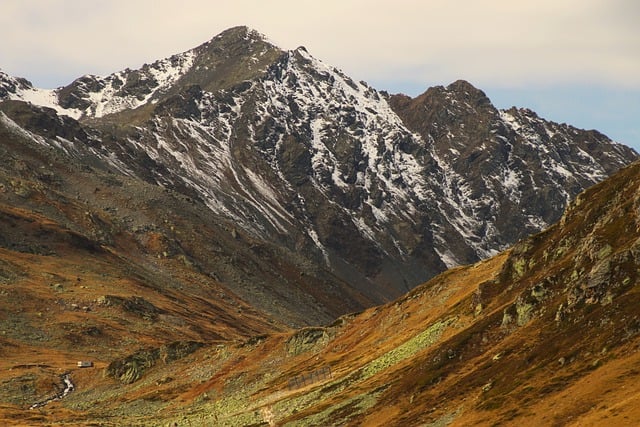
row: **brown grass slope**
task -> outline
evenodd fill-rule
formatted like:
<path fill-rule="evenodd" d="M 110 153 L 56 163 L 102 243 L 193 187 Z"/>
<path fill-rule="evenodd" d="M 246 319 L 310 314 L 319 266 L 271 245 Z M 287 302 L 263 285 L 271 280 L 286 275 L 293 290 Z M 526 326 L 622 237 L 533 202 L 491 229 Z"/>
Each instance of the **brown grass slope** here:
<path fill-rule="evenodd" d="M 100 368 L 139 350 L 150 350 L 160 363 L 184 356 L 204 343 L 241 342 L 251 335 L 287 329 L 283 325 L 248 304 L 213 277 L 196 260 L 198 252 L 223 241 L 236 241 L 227 225 L 208 221 L 193 221 L 197 216 L 206 217 L 207 213 L 184 197 L 110 171 L 107 166 L 69 156 L 64 150 L 37 144 L 43 137 L 19 128 L 4 116 L 0 128 L 0 323 L 0 424 L 37 424 L 39 415 L 25 409 L 31 405 L 56 394 L 63 385 L 59 375 L 73 369 L 78 360 L 91 360 Z M 143 370 L 129 369 L 129 376 Z"/>
<path fill-rule="evenodd" d="M 557 224 L 488 261 L 447 271 L 394 302 L 340 318 L 330 325 L 293 331 L 250 306 L 207 272 L 205 253 L 216 263 L 228 262 L 230 247 L 240 259 L 228 265 L 230 271 L 249 260 L 245 237 L 232 232 L 230 225 L 208 221 L 205 212 L 183 197 L 109 171 L 105 165 L 87 165 L 59 150 L 37 145 L 37 138 L 4 123 L 0 128 L 0 361 L 0 422 L 4 425 L 153 425 L 174 422 L 196 425 L 511 425 L 525 422 L 534 425 L 633 425 L 640 417 L 637 380 L 640 360 L 638 267 L 640 260 L 640 164 L 636 163 L 580 195 Z M 63 399 L 29 411 L 29 406 L 61 391 L 64 372 L 69 372 L 77 389 Z M 299 270 L 281 265 L 282 278 L 292 280 Z M 75 369 L 76 360 L 94 360 L 95 369 Z"/>
<path fill-rule="evenodd" d="M 577 197 L 560 222 L 488 261 L 447 271 L 394 302 L 340 318 L 328 326 L 259 335 L 242 343 L 208 344 L 179 359 L 153 364 L 131 384 L 108 375 L 110 369 L 73 372 L 79 389 L 60 402 L 51 403 L 36 414 L 43 425 L 63 418 L 73 425 L 94 422 L 104 425 L 154 425 L 173 422 L 189 425 L 398 425 L 634 425 L 640 417 L 638 377 L 640 370 L 640 335 L 638 269 L 640 258 L 640 163 L 636 163 Z M 5 416 L 25 416 L 15 408 Z"/>

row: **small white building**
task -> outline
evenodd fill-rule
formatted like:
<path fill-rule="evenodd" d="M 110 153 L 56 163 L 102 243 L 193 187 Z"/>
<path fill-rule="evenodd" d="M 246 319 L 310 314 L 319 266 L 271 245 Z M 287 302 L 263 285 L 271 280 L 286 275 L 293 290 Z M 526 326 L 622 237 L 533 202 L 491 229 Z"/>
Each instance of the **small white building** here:
<path fill-rule="evenodd" d="M 86 368 L 93 367 L 93 362 L 91 361 L 78 361 L 77 363 L 77 367 L 82 368 Z"/>

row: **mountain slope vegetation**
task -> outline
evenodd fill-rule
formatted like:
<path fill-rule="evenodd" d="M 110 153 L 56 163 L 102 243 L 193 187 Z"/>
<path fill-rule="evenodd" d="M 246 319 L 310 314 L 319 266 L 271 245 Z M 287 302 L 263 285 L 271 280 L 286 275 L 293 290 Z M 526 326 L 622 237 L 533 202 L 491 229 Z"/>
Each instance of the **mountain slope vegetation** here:
<path fill-rule="evenodd" d="M 309 327 L 293 331 L 268 331 L 243 341 L 203 342 L 180 354 L 177 343 L 157 350 L 141 350 L 93 370 L 76 370 L 71 374 L 79 390 L 26 419 L 52 423 L 63 418 L 72 423 L 155 425 L 159 422 L 225 425 L 483 425 L 532 423 L 538 425 L 633 425 L 637 417 L 640 328 L 637 315 L 640 226 L 640 164 L 636 163 L 579 196 L 558 223 L 488 260 L 447 271 L 391 303 L 347 315 L 324 327 Z M 14 366 L 10 375 L 24 374 L 14 381 L 30 384 L 25 371 L 35 378 L 46 366 Z M 3 412 L 7 423 L 26 414 L 9 404 Z M 134 376 L 131 372 L 132 359 L 149 366 Z M 117 396 L 116 400 L 104 400 L 104 396 Z"/>
<path fill-rule="evenodd" d="M 304 47 L 286 52 L 247 27 L 236 27 L 187 52 L 108 76 L 83 76 L 65 87 L 47 91 L 0 72 L 0 421 L 4 425 L 159 425 L 485 425 L 530 423 L 540 425 L 631 425 L 638 417 L 638 274 L 640 231 L 640 169 L 635 152 L 597 133 L 547 121 L 526 109 L 497 110 L 483 92 L 464 81 L 430 89 L 415 98 L 381 92 L 314 58 Z"/>

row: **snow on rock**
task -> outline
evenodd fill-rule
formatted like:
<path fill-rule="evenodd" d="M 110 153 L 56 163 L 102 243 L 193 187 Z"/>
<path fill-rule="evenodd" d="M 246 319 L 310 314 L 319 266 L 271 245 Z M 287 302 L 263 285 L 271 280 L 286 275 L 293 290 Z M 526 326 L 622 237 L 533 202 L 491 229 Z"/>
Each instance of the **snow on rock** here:
<path fill-rule="evenodd" d="M 1 110 L 0 112 L 0 122 L 10 130 L 14 134 L 33 141 L 41 145 L 48 145 L 48 142 L 42 137 L 26 130 L 20 126 L 11 119 L 5 115 Z"/>
<path fill-rule="evenodd" d="M 583 135 L 566 126 L 544 121 L 528 110 L 497 111 L 485 96 L 463 81 L 433 92 L 443 94 L 438 114 L 428 133 L 410 128 L 392 108 L 389 97 L 314 58 L 303 48 L 286 52 L 264 45 L 265 37 L 246 29 L 242 47 L 246 68 L 260 64 L 260 73 L 242 75 L 227 86 L 202 84 L 193 89 L 190 71 L 200 76 L 216 64 L 200 60 L 198 48 L 133 70 L 126 70 L 104 77 L 84 76 L 65 88 L 50 90 L 34 89 L 28 82 L 0 73 L 0 99 L 18 99 L 48 107 L 75 118 L 96 118 L 152 104 L 147 121 L 121 141 L 122 153 L 96 147 L 87 148 L 126 174 L 136 174 L 129 151 L 144 153 L 162 168 L 149 172 L 159 185 L 187 187 L 215 213 L 226 217 L 256 238 L 287 240 L 295 248 L 311 245 L 327 264 L 349 240 L 360 239 L 374 249 L 369 252 L 417 264 L 430 262 L 433 269 L 449 267 L 493 255 L 517 239 L 516 234 L 544 229 L 578 191 L 604 178 L 615 166 L 625 164 L 628 155 L 614 146 L 601 157 L 586 143 L 575 143 Z M 46 142 L 71 151 L 73 142 L 60 139 Z M 225 37 L 219 36 L 204 45 L 209 55 Z M 25 132 L 6 117 L 0 114 L 0 120 L 17 132 Z M 483 129 L 476 118 L 483 107 Z M 600 141 L 598 136 L 584 134 L 585 139 Z M 541 204 L 552 206 L 546 211 L 539 210 Z M 359 261 L 347 257 L 347 264 Z M 229 59 L 223 51 L 218 58 Z"/>
<path fill-rule="evenodd" d="M 153 101 L 160 94 L 171 88 L 176 81 L 190 69 L 195 56 L 193 50 L 183 54 L 170 57 L 145 66 L 141 69 L 136 71 L 125 70 L 105 77 L 85 76 L 86 82 L 81 80 L 77 88 L 82 97 L 89 100 L 90 104 L 81 114 L 97 118 L 129 109 L 134 109 Z M 138 87 L 142 86 L 145 90 L 128 91 L 128 84 L 134 84 Z"/>
<path fill-rule="evenodd" d="M 397 211 L 401 204 L 404 209 L 415 210 L 415 198 L 429 194 L 419 176 L 423 168 L 413 156 L 401 150 L 400 143 L 406 139 L 417 145 L 422 144 L 421 139 L 407 130 L 397 116 L 378 92 L 362 83 L 354 82 L 343 74 L 309 55 L 303 48 L 288 53 L 285 63 L 268 78 L 261 82 L 266 95 L 265 104 L 260 106 L 261 111 L 272 112 L 268 119 L 277 121 L 283 130 L 296 130 L 304 135 L 308 125 L 308 148 L 311 154 L 312 177 L 314 185 L 323 191 L 347 189 L 354 185 L 365 190 L 366 196 L 362 203 L 377 207 L 371 196 L 377 186 L 383 187 L 387 198 L 388 211 Z M 350 160 L 363 162 L 354 177 L 346 177 L 344 160 L 338 159 L 339 151 L 344 148 L 338 145 L 340 138 L 357 147 Z M 274 159 L 272 166 L 276 169 L 281 168 Z M 273 144 L 272 152 L 279 150 L 278 144 Z M 382 219 L 389 218 L 383 213 L 376 218 Z M 290 105 L 295 105 L 295 111 L 291 111 Z"/>
<path fill-rule="evenodd" d="M 160 94 L 172 88 L 175 82 L 188 71 L 192 64 L 195 54 L 193 50 L 158 61 L 150 65 L 145 65 L 139 70 L 126 70 L 103 77 L 91 75 L 87 75 L 78 79 L 66 88 L 48 89 L 40 89 L 24 84 L 16 84 L 16 79 L 10 80 L 4 75 L 2 87 L 12 86 L 13 90 L 9 92 L 7 98 L 29 102 L 35 105 L 54 109 L 59 114 L 69 116 L 76 119 L 86 116 L 98 118 L 128 109 L 134 109 L 154 100 Z M 77 106 L 65 105 L 61 100 L 70 90 Z"/>

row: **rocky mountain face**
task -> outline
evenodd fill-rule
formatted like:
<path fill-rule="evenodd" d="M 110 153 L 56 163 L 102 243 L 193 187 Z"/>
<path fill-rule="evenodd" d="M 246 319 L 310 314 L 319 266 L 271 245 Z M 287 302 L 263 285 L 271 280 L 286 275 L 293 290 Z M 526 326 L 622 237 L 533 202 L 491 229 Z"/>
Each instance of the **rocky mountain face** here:
<path fill-rule="evenodd" d="M 628 149 L 614 144 L 605 136 L 595 131 L 584 131 L 565 124 L 559 124 L 543 120 L 530 110 L 513 108 L 503 111 L 497 110 L 483 92 L 464 81 L 458 81 L 445 88 L 436 86 L 414 99 L 401 95 L 391 96 L 390 103 L 409 129 L 431 143 L 433 155 L 445 172 L 440 198 L 450 200 L 449 205 L 442 208 L 448 220 L 448 234 L 457 233 L 475 254 L 483 257 L 495 252 L 496 248 L 505 248 L 523 237 L 543 229 L 558 220 L 567 204 L 582 190 L 603 179 L 636 155 Z M 470 260 L 453 253 L 454 260 L 460 263 Z"/>
<path fill-rule="evenodd" d="M 186 424 L 232 426 L 243 425 L 345 425 L 349 426 L 466 425 L 634 425 L 640 415 L 638 378 L 640 361 L 639 277 L 640 253 L 640 162 L 636 162 L 578 196 L 556 224 L 493 257 L 471 265 L 450 269 L 393 302 L 341 317 L 324 327 L 308 327 L 293 331 L 268 331 L 241 342 L 175 342 L 131 352 L 101 363 L 96 370 L 77 369 L 66 377 L 77 390 L 40 411 L 21 410 L 19 395 L 35 398 L 59 374 L 64 362 L 54 358 L 46 365 L 18 366 L 0 370 L 0 397 L 11 402 L 0 408 L 0 420 L 10 426 L 14 421 L 32 424 L 60 423 L 63 419 L 68 425 L 127 423 L 139 425 Z M 3 346 L 3 368 L 17 350 L 12 346 Z M 145 304 L 132 302 L 128 306 L 153 314 Z M 127 304 L 112 297 L 106 300 L 116 307 Z"/>
<path fill-rule="evenodd" d="M 258 300 L 264 319 L 292 325 L 327 322 L 341 313 L 357 310 L 373 303 L 371 299 L 355 291 L 329 271 L 312 264 L 302 256 L 271 243 L 257 240 L 229 221 L 187 195 L 125 175 L 95 155 L 95 133 L 89 136 L 75 120 L 20 101 L 0 102 L 0 128 L 2 164 L 0 168 L 0 208 L 12 212 L 19 211 L 21 220 L 3 223 L 0 246 L 20 258 L 25 254 L 35 254 L 48 260 L 63 259 L 70 253 L 83 253 L 88 246 L 104 255 L 112 254 L 106 264 L 128 259 L 124 271 L 141 269 L 146 282 L 161 284 L 152 287 L 189 290 L 205 300 L 222 298 L 231 301 L 239 294 L 247 294 L 249 303 Z M 118 292 L 129 299 L 149 292 L 134 288 L 121 288 Z M 40 224 L 55 224 L 56 231 L 49 242 L 46 232 L 38 232 Z M 244 330 L 244 321 L 237 319 L 238 326 Z M 227 320 L 234 324 L 235 312 Z M 233 304 L 222 311 L 236 310 Z M 345 298 L 336 300 L 335 293 Z M 66 235 L 76 236 L 69 240 Z"/>
<path fill-rule="evenodd" d="M 149 64 L 105 77 L 83 76 L 66 87 L 48 91 L 33 88 L 28 82 L 0 74 L 0 97 L 7 122 L 40 136 L 42 142 L 84 162 L 99 162 L 113 172 L 173 191 L 208 209 L 213 219 L 226 223 L 256 257 L 267 247 L 274 260 L 291 260 L 289 273 L 283 274 L 279 261 L 272 262 L 268 276 L 261 269 L 245 268 L 239 277 L 207 260 L 206 251 L 189 255 L 198 259 L 210 274 L 226 282 L 245 299 L 272 314 L 273 310 L 265 301 L 282 300 L 289 317 L 304 318 L 312 306 L 310 322 L 340 314 L 330 306 L 339 298 L 352 309 L 390 300 L 449 267 L 472 262 L 491 256 L 519 239 L 556 221 L 567 203 L 580 192 L 636 158 L 636 152 L 601 135 L 546 121 L 527 110 L 498 111 L 483 93 L 464 81 L 431 89 L 415 99 L 382 93 L 313 58 L 304 48 L 284 52 L 255 32 L 240 26 L 227 31 L 195 49 Z M 294 289 L 301 295 L 294 301 L 285 296 Z M 173 236 L 176 245 L 183 246 L 181 236 Z M 46 109 L 23 106 L 22 100 Z"/>
<path fill-rule="evenodd" d="M 0 423 L 4 425 L 156 425 L 160 424 L 223 425 L 623 425 L 639 419 L 640 322 L 637 315 L 640 254 L 640 163 L 631 163 L 637 154 L 597 133 L 543 120 L 527 109 L 496 110 L 482 92 L 462 80 L 413 98 L 380 92 L 313 58 L 304 48 L 285 52 L 247 28 L 233 28 L 191 51 L 106 77 L 84 76 L 63 89 L 43 90 L 0 72 Z M 89 368 L 77 368 L 77 361 L 91 361 Z"/>

